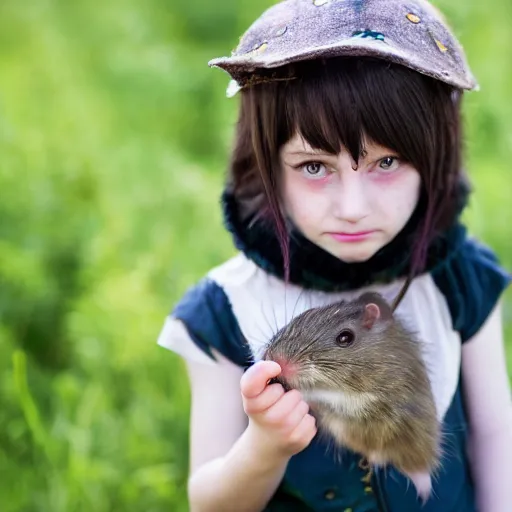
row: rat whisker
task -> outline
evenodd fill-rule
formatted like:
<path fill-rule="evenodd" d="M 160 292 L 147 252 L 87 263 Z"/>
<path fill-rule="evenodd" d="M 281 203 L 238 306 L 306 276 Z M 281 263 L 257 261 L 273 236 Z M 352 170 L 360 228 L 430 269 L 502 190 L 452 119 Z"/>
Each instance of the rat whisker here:
<path fill-rule="evenodd" d="M 271 310 L 273 314 L 275 325 L 275 330 L 276 332 L 279 331 L 278 323 L 275 309 L 273 308 L 271 308 Z M 286 307 L 286 301 L 285 303 L 285 309 Z"/>
<path fill-rule="evenodd" d="M 297 352 L 296 357 L 299 358 L 306 352 L 316 343 L 318 343 L 318 339 L 314 339 L 305 345 Z"/>
<path fill-rule="evenodd" d="M 285 325 L 289 323 L 288 322 L 287 317 L 288 319 L 287 312 L 287 286 L 285 283 L 284 290 L 284 313 Z"/>
<path fill-rule="evenodd" d="M 262 302 L 260 303 L 261 307 L 261 313 L 263 318 L 267 324 L 271 333 L 271 337 L 275 336 L 278 330 L 277 329 L 277 323 L 275 329 L 272 325 L 270 321 L 267 317 L 265 313 L 264 307 L 264 303 Z"/>
<path fill-rule="evenodd" d="M 292 320 L 295 316 L 295 314 L 296 308 L 304 293 L 305 293 L 305 289 L 302 289 L 298 296 L 293 309 L 292 314 Z"/>
<path fill-rule="evenodd" d="M 305 362 L 300 364 L 305 367 L 310 365 L 313 366 L 318 364 L 322 364 L 322 368 L 329 368 L 338 370 L 342 366 L 360 367 L 366 369 L 370 369 L 369 365 L 360 363 L 347 361 L 342 363 L 336 362 L 331 359 L 315 359 L 315 362 Z"/>
<path fill-rule="evenodd" d="M 255 340 L 258 345 L 264 345 L 265 347 L 269 344 L 270 340 L 274 334 L 274 333 L 271 332 L 269 337 L 268 333 L 265 333 L 262 326 L 258 322 L 255 326 L 259 332 L 257 333 L 260 335 Z M 261 339 L 257 339 L 260 337 L 261 337 Z"/>

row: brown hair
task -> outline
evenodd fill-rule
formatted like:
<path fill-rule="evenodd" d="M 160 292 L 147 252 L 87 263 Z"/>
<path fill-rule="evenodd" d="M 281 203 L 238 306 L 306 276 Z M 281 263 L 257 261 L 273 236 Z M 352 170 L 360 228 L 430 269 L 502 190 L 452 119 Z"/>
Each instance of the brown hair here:
<path fill-rule="evenodd" d="M 357 162 L 362 151 L 365 138 L 392 149 L 419 171 L 422 181 L 422 195 L 425 210 L 419 226 L 412 261 L 411 272 L 420 271 L 425 262 L 427 248 L 435 234 L 452 224 L 457 213 L 456 189 L 459 182 L 466 179 L 461 170 L 461 152 L 462 146 L 460 109 L 461 93 L 451 86 L 401 66 L 377 59 L 337 57 L 329 59 L 306 61 L 281 68 L 278 72 L 283 79 L 254 84 L 242 91 L 241 105 L 230 169 L 230 181 L 233 192 L 239 202 L 244 218 L 252 217 L 256 221 L 271 221 L 279 239 L 285 264 L 285 277 L 289 274 L 289 262 L 287 222 L 280 207 L 280 148 L 298 132 L 314 148 L 336 155 L 343 145 Z"/>

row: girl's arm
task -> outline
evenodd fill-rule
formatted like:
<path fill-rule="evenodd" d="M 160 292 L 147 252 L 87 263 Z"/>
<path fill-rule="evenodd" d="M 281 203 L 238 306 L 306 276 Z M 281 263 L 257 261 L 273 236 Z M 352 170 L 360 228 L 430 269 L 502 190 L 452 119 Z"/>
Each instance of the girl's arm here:
<path fill-rule="evenodd" d="M 462 368 L 464 388 L 470 427 L 469 453 L 479 507 L 482 512 L 507 512 L 511 510 L 512 502 L 512 399 L 507 371 L 502 329 L 501 306 L 498 305 L 478 333 L 463 346 L 462 359 Z"/>
<path fill-rule="evenodd" d="M 281 368 L 275 363 L 260 363 L 251 367 L 244 375 L 242 369 L 216 353 L 219 363 L 215 365 L 188 363 L 192 394 L 190 433 L 191 464 L 188 491 L 191 512 L 223 511 L 230 512 L 258 512 L 264 509 L 282 480 L 289 458 L 309 444 L 316 431 L 313 418 L 308 413 L 307 405 L 296 392 L 285 393 L 280 383 L 267 386 L 268 380 L 279 374 Z"/>

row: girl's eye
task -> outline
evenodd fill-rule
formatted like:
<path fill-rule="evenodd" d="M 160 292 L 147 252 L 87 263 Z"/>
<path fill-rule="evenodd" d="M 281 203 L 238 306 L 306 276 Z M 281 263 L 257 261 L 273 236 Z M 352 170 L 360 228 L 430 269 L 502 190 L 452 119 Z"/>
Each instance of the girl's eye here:
<path fill-rule="evenodd" d="M 384 158 L 379 162 L 379 168 L 386 171 L 392 171 L 397 169 L 399 165 L 399 161 L 397 157 L 390 157 L 392 156 Z"/>
<path fill-rule="evenodd" d="M 300 165 L 301 169 L 303 170 L 307 177 L 311 177 L 316 178 L 324 177 L 326 174 L 326 169 L 324 165 L 318 162 L 310 162 Z"/>

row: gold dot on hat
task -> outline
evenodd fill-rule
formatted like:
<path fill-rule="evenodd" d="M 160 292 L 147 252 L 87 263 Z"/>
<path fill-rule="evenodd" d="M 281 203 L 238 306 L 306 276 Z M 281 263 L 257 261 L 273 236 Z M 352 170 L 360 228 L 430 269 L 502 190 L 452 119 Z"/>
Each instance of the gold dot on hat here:
<path fill-rule="evenodd" d="M 328 3 L 331 0 L 313 0 L 313 4 L 316 6 L 322 6 Z"/>
<path fill-rule="evenodd" d="M 284 35 L 287 31 L 287 27 L 288 28 L 285 24 L 284 26 L 278 28 L 275 32 L 275 37 L 280 37 Z"/>
<path fill-rule="evenodd" d="M 448 48 L 440 41 L 436 39 L 435 40 L 436 44 L 441 52 L 444 53 L 446 53 L 448 50 Z"/>
<path fill-rule="evenodd" d="M 267 49 L 268 45 L 267 41 L 263 43 L 257 43 L 255 44 L 250 52 L 248 52 L 249 55 L 258 54 L 263 52 Z"/>
<path fill-rule="evenodd" d="M 448 48 L 440 41 L 429 27 L 427 27 L 427 31 L 431 37 L 434 41 L 438 48 L 442 53 L 446 53 L 448 50 Z"/>
<path fill-rule="evenodd" d="M 421 18 L 418 16 L 412 13 L 408 13 L 406 16 L 407 19 L 411 22 L 415 24 L 417 24 L 421 22 Z"/>

